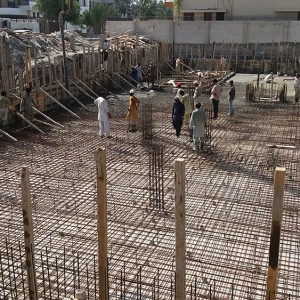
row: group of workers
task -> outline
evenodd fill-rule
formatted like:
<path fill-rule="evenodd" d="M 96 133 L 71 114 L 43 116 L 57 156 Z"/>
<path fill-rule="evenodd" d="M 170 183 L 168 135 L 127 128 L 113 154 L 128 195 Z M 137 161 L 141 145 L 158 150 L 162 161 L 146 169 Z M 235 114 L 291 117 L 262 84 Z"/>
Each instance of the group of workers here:
<path fill-rule="evenodd" d="M 137 86 L 143 82 L 144 81 L 143 74 L 142 66 L 140 62 L 136 65 L 136 66 L 131 68 L 131 72 L 130 74 L 134 82 Z M 148 86 L 153 88 L 156 80 L 157 71 L 155 66 L 151 61 L 146 71 L 146 78 Z M 151 87 L 150 85 L 151 83 Z"/>

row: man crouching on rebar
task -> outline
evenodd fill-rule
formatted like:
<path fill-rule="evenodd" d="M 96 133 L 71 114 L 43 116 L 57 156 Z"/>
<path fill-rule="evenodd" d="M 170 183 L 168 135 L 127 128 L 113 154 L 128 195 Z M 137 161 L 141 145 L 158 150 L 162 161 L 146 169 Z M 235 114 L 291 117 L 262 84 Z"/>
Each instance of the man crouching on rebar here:
<path fill-rule="evenodd" d="M 204 148 L 204 144 L 205 126 L 207 122 L 207 119 L 205 111 L 201 108 L 201 103 L 197 102 L 195 106 L 196 108 L 192 113 L 189 126 L 192 131 L 193 131 L 193 139 L 195 146 L 195 150 L 200 153 L 200 148 L 203 152 Z"/>

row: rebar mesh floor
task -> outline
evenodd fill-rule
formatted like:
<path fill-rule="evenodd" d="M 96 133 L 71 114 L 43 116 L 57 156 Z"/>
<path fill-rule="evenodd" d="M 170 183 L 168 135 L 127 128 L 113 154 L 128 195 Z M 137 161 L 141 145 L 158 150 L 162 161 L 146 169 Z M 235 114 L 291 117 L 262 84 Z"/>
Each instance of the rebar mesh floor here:
<path fill-rule="evenodd" d="M 265 299 L 273 192 L 273 171 L 276 166 L 286 167 L 287 173 L 284 200 L 283 226 L 281 236 L 278 287 L 278 299 L 300 299 L 299 258 L 299 127 L 299 107 L 290 103 L 245 102 L 245 84 L 236 84 L 237 96 L 235 102 L 235 117 L 227 116 L 226 86 L 220 104 L 220 117 L 216 120 L 209 120 L 212 134 L 211 150 L 198 155 L 194 151 L 185 125 L 180 138 L 176 137 L 171 122 L 172 93 L 158 92 L 151 96 L 153 107 L 153 142 L 163 147 L 163 187 L 164 209 L 156 208 L 150 200 L 149 177 L 149 155 L 152 145 L 149 140 L 143 140 L 141 132 L 128 133 L 125 118 L 127 110 L 127 100 L 110 99 L 113 115 L 111 122 L 113 139 L 99 138 L 95 107 L 90 106 L 91 112 L 78 110 L 82 120 L 75 120 L 66 115 L 57 116 L 57 120 L 64 124 L 65 130 L 52 130 L 43 136 L 31 130 L 15 133 L 19 141 L 14 144 L 1 139 L 0 153 L 1 257 L 0 299 L 8 294 L 11 299 L 20 299 L 21 291 L 27 288 L 23 257 L 23 234 L 20 189 L 20 170 L 23 165 L 29 166 L 32 197 L 38 291 L 41 299 L 55 299 L 73 295 L 79 287 L 87 290 L 89 299 L 97 299 L 97 213 L 94 151 L 102 145 L 107 148 L 108 200 L 108 238 L 109 294 L 111 299 L 175 299 L 175 276 L 174 160 L 180 156 L 186 160 L 186 193 L 187 299 Z M 276 144 L 297 146 L 295 149 L 269 147 Z M 203 106 L 210 106 L 207 95 Z M 151 101 L 149 96 L 142 101 Z"/>

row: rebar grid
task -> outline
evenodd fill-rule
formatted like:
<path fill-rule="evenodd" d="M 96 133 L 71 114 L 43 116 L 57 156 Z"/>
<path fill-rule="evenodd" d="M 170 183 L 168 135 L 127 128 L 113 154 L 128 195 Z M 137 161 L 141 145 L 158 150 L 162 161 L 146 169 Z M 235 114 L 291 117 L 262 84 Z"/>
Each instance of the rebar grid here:
<path fill-rule="evenodd" d="M 19 171 L 22 165 L 28 165 L 30 169 L 39 295 L 44 299 L 55 299 L 74 294 L 77 287 L 86 288 L 90 300 L 97 297 L 97 219 L 94 150 L 101 145 L 107 147 L 108 187 L 108 255 L 110 295 L 111 299 L 174 299 L 175 276 L 174 171 L 173 164 L 176 157 L 186 158 L 186 177 L 187 299 L 264 299 L 266 282 L 273 193 L 273 171 L 275 166 L 287 167 L 287 171 L 282 234 L 281 238 L 278 295 L 279 299 L 296 299 L 300 297 L 298 268 L 299 246 L 298 236 L 299 188 L 299 151 L 268 146 L 278 144 L 299 146 L 299 106 L 294 106 L 289 103 L 249 103 L 244 101 L 245 85 L 236 85 L 235 117 L 227 116 L 227 101 L 226 96 L 220 101 L 220 116 L 218 120 L 211 120 L 211 152 L 198 155 L 193 152 L 186 126 L 178 140 L 171 125 L 172 94 L 166 93 L 156 93 L 152 102 L 153 120 L 152 130 L 156 140 L 164 146 L 163 159 L 163 180 L 164 212 L 153 210 L 149 207 L 149 143 L 143 141 L 143 132 L 127 133 L 125 115 L 127 109 L 125 101 L 115 102 L 112 110 L 117 112 L 111 121 L 114 139 L 108 140 L 99 138 L 95 107 L 90 106 L 92 113 L 81 111 L 82 120 L 72 120 L 65 116 L 59 116 L 59 121 L 65 125 L 65 130 L 53 131 L 46 135 L 37 135 L 31 131 L 19 133 L 19 142 L 13 145 L 7 142 L 0 148 L 1 222 L 0 271 L 0 297 L 7 295 L 12 299 L 18 299 L 27 285 L 22 257 L 23 245 L 22 211 L 20 203 L 20 180 Z M 210 107 L 209 99 L 204 99 L 204 108 Z M 124 107 L 123 116 L 120 107 Z"/>

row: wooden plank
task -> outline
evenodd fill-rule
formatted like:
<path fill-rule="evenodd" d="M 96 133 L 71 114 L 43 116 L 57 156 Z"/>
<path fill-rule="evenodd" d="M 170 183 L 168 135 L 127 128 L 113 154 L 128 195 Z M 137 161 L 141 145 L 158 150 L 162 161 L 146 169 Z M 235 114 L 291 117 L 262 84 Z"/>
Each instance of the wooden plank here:
<path fill-rule="evenodd" d="M 17 142 L 17 139 L 16 139 L 12 136 L 6 132 L 4 130 L 0 129 L 0 134 L 1 134 L 7 137 L 12 140 L 12 141 Z"/>
<path fill-rule="evenodd" d="M 33 107 L 33 110 L 44 117 L 45 118 L 49 121 L 53 123 L 53 124 L 58 126 L 62 128 L 63 128 L 65 127 L 61 124 L 55 121 L 51 118 L 43 113 L 37 109 Z"/>
<path fill-rule="evenodd" d="M 285 182 L 286 168 L 276 167 L 274 177 L 274 194 L 273 198 L 272 219 L 272 223 L 270 243 L 269 254 L 269 265 L 268 270 L 267 281 L 266 300 L 276 300 L 276 294 L 278 274 L 278 264 L 279 256 L 280 238 L 282 221 L 283 207 L 283 202 Z"/>
<path fill-rule="evenodd" d="M 186 269 L 185 252 L 186 252 L 185 215 L 185 163 L 184 159 L 179 158 L 175 160 L 175 209 L 176 243 L 176 283 L 175 300 L 185 300 Z"/>
<path fill-rule="evenodd" d="M 106 159 L 106 152 L 105 148 L 99 148 L 95 153 L 96 166 L 97 186 L 97 202 L 98 212 L 97 216 L 98 232 L 98 255 L 99 287 L 99 300 L 108 300 L 108 281 L 107 258 L 107 195 L 106 186 L 107 182 Z"/>
<path fill-rule="evenodd" d="M 36 275 L 35 264 L 34 243 L 33 226 L 32 211 L 31 196 L 30 192 L 29 171 L 28 167 L 22 167 L 21 174 L 21 181 L 22 203 L 23 214 L 24 236 L 25 246 L 26 268 L 28 277 L 29 299 L 32 300 L 37 300 L 38 298 L 37 292 Z"/>
<path fill-rule="evenodd" d="M 80 116 L 79 116 L 70 110 L 57 100 L 48 93 L 41 88 L 39 89 L 48 97 L 60 106 L 65 110 L 68 112 L 72 115 L 79 119 L 81 119 Z"/>
<path fill-rule="evenodd" d="M 62 88 L 63 89 L 64 89 L 67 94 L 76 101 L 77 101 L 79 105 L 80 105 L 88 111 L 90 110 L 80 101 L 68 90 L 67 89 L 62 83 L 58 82 L 58 83 Z M 72 81 L 71 81 L 72 83 L 74 82 Z M 75 86 L 76 88 L 76 85 Z"/>

